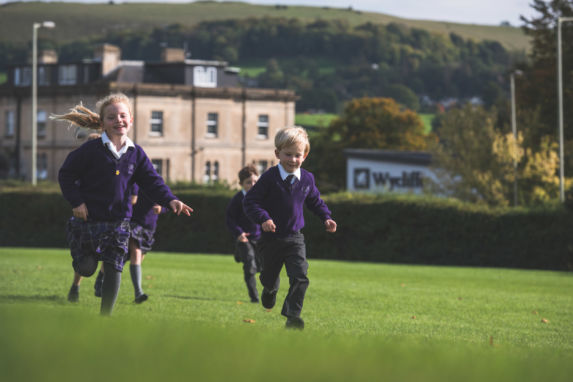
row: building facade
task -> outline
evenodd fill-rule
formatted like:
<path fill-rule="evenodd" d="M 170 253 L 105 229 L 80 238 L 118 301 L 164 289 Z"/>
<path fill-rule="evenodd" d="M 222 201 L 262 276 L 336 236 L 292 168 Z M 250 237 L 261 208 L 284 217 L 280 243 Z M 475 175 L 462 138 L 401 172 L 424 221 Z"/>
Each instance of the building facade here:
<path fill-rule="evenodd" d="M 46 52 L 38 59 L 37 142 L 37 179 L 57 180 L 58 170 L 69 152 L 83 143 L 88 132 L 68 127 L 63 123 L 49 120 L 49 114 L 63 114 L 80 102 L 94 111 L 96 101 L 109 93 L 122 92 L 130 98 L 133 110 L 134 124 L 129 136 L 137 144 L 142 146 L 160 174 L 168 181 L 189 181 L 199 183 L 222 181 L 235 185 L 238 171 L 247 164 L 255 164 L 261 172 L 276 162 L 274 154 L 274 134 L 281 128 L 294 124 L 296 95 L 290 90 L 244 88 L 239 86 L 238 69 L 229 67 L 226 62 L 185 59 L 182 49 L 164 49 L 161 62 L 122 61 L 119 48 L 105 43 L 95 51 L 94 59 L 73 63 L 58 63 L 54 53 Z M 22 65 L 10 68 L 7 82 L 0 87 L 0 176 L 27 179 L 31 177 L 32 128 L 31 65 Z"/>

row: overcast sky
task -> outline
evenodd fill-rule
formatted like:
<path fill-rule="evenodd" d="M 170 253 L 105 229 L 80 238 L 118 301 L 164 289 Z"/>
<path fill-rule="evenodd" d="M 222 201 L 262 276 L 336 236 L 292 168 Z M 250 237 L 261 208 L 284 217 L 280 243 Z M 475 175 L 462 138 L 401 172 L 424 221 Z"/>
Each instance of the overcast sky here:
<path fill-rule="evenodd" d="M 445 21 L 480 24 L 498 25 L 503 21 L 508 21 L 515 26 L 520 26 L 519 15 L 530 17 L 535 14 L 530 5 L 533 0 L 250 0 L 245 2 L 268 5 L 301 5 L 324 6 L 344 8 L 351 6 L 356 10 L 379 12 L 405 18 Z M 116 3 L 127 2 L 177 2 L 188 3 L 192 0 L 115 0 Z M 70 2 L 108 2 L 103 0 L 62 0 Z M 0 1 L 1 4 L 7 1 Z"/>

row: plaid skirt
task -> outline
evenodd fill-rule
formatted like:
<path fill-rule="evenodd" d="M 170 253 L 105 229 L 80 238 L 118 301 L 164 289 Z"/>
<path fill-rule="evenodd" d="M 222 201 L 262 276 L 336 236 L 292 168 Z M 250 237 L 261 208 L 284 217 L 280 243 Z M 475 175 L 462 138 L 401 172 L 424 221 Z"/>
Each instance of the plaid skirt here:
<path fill-rule="evenodd" d="M 134 240 L 137 245 L 142 251 L 144 253 L 151 251 L 154 240 L 155 229 L 148 229 L 143 227 L 135 222 L 130 222 L 131 235 L 131 239 Z"/>
<path fill-rule="evenodd" d="M 128 257 L 128 245 L 130 234 L 130 226 L 129 221 L 101 222 L 85 221 L 72 217 L 67 224 L 67 239 L 73 261 L 72 265 L 77 272 L 77 265 L 84 256 L 93 256 L 99 261 L 114 265 L 115 269 L 121 272 Z"/>

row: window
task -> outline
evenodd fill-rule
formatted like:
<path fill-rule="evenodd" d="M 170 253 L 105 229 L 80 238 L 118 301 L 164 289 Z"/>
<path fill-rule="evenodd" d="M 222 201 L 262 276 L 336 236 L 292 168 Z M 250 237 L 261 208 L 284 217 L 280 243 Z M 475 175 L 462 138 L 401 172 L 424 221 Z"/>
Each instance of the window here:
<path fill-rule="evenodd" d="M 15 115 L 14 111 L 10 110 L 9 111 L 5 111 L 5 137 L 13 137 L 15 134 Z"/>
<path fill-rule="evenodd" d="M 269 119 L 268 115 L 259 115 L 258 119 L 257 128 L 257 137 L 263 139 L 268 139 L 269 125 Z"/>
<path fill-rule="evenodd" d="M 32 69 L 29 67 L 21 67 L 19 68 L 15 68 L 14 73 L 14 84 L 17 86 L 30 86 L 32 81 Z"/>
<path fill-rule="evenodd" d="M 205 164 L 205 168 L 203 180 L 204 183 L 209 183 L 211 179 L 211 162 L 209 161 L 208 160 Z"/>
<path fill-rule="evenodd" d="M 40 137 L 45 137 L 47 134 L 47 115 L 46 111 L 40 109 L 37 113 L 37 136 Z"/>
<path fill-rule="evenodd" d="M 59 84 L 62 85 L 72 85 L 76 84 L 77 80 L 77 67 L 74 65 L 61 65 L 58 70 L 59 80 Z"/>
<path fill-rule="evenodd" d="M 38 85 L 43 86 L 51 85 L 50 84 L 49 72 L 46 67 L 42 66 L 38 67 Z"/>
<path fill-rule="evenodd" d="M 261 174 L 264 172 L 265 172 L 268 167 L 268 161 L 266 160 L 260 160 L 259 162 L 258 160 L 256 167 L 259 174 Z"/>
<path fill-rule="evenodd" d="M 151 126 L 150 135 L 161 136 L 163 135 L 163 112 L 161 111 L 152 111 L 151 114 L 150 124 Z"/>
<path fill-rule="evenodd" d="M 219 177 L 219 162 L 217 161 L 215 161 L 213 165 L 213 174 L 211 179 L 215 182 L 218 181 Z"/>
<path fill-rule="evenodd" d="M 208 113 L 207 120 L 207 136 L 210 137 L 217 137 L 218 135 L 218 114 L 216 113 Z"/>
<path fill-rule="evenodd" d="M 193 70 L 193 85 L 199 87 L 205 87 L 212 88 L 217 87 L 217 69 L 214 67 L 208 67 L 206 68 L 202 66 L 196 66 Z"/>
<path fill-rule="evenodd" d="M 43 180 L 47 179 L 48 175 L 47 157 L 47 153 L 38 153 L 37 156 L 37 179 L 42 180 Z"/>
<path fill-rule="evenodd" d="M 163 177 L 163 160 L 159 159 L 152 159 L 151 162 L 154 168 L 158 174 L 159 175 Z"/>

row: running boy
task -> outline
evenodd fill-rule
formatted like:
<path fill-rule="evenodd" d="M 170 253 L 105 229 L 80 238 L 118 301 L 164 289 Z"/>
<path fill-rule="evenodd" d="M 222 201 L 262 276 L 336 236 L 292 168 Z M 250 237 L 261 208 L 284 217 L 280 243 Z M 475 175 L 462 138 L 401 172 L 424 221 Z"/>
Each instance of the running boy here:
<path fill-rule="evenodd" d="M 170 208 L 178 215 L 183 213 L 189 216 L 193 209 L 177 199 L 155 170 L 142 148 L 131 141 L 126 135 L 134 122 L 129 99 L 124 94 L 111 94 L 98 102 L 97 107 L 99 115 L 79 104 L 67 114 L 50 116 L 52 119 L 68 121 L 81 127 L 104 130 L 101 138 L 89 141 L 70 153 L 60 169 L 58 177 L 63 196 L 72 206 L 73 216 L 68 223 L 67 229 L 74 270 L 84 277 L 89 277 L 95 272 L 99 260 L 103 261 L 105 274 L 102 289 L 102 298 L 100 312 L 105 315 L 111 314 L 119 291 L 121 276 L 128 248 L 130 233 L 129 221 L 132 215 L 131 194 L 131 187 L 135 182 L 156 203 Z"/>
<path fill-rule="evenodd" d="M 269 310 L 275 305 L 277 292 L 280 283 L 279 276 L 284 263 L 290 284 L 288 293 L 284 301 L 281 314 L 287 317 L 286 328 L 304 329 L 304 322 L 300 316 L 306 291 L 309 284 L 307 276 L 308 263 L 306 259 L 306 250 L 303 234 L 299 231 L 304 227 L 303 204 L 323 221 L 327 232 L 335 232 L 337 227 L 325 202 L 321 199 L 312 174 L 300 167 L 311 149 L 306 131 L 299 127 L 289 127 L 279 131 L 275 137 L 275 154 L 280 163 L 265 172 L 246 195 L 243 204 L 247 216 L 256 223 L 261 224 L 263 234 L 258 244 L 263 264 L 260 280 L 264 288 L 261 297 L 262 305 Z"/>
<path fill-rule="evenodd" d="M 239 182 L 242 188 L 232 199 L 229 204 L 226 211 L 226 225 L 235 240 L 235 259 L 239 262 L 243 263 L 244 278 L 251 302 L 256 303 L 260 302 L 256 283 L 255 273 L 260 272 L 260 262 L 257 254 L 256 245 L 260 235 L 260 225 L 253 223 L 245 214 L 243 208 L 243 200 L 246 194 L 258 180 L 258 173 L 255 167 L 251 165 L 241 169 L 238 174 L 239 178 Z"/>

